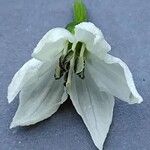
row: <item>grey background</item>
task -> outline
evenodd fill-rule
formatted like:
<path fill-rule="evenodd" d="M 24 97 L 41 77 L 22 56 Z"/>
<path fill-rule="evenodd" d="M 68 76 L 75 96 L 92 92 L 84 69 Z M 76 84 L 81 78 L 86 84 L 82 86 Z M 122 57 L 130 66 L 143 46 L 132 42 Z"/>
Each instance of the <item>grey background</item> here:
<path fill-rule="evenodd" d="M 83 150 L 97 150 L 93 143 L 87 130 L 81 119 L 77 114 L 70 101 L 68 101 L 61 106 L 58 112 L 48 119 L 42 122 L 30 127 L 16 128 L 9 131 L 9 125 L 18 105 L 18 96 L 12 104 L 8 105 L 6 97 L 7 93 L 7 87 L 16 71 L 29 59 L 33 49 L 42 36 L 50 29 L 57 26 L 63 27 L 72 19 L 72 0 L 4 0 L 0 0 L 0 150 Z M 84 0 L 89 10 L 90 21 L 94 22 L 103 32 L 107 40 L 112 47 L 111 55 L 112 54 L 119 57 L 127 63 L 133 74 L 138 91 L 144 97 L 144 102 L 139 105 L 129 105 L 126 103 L 117 100 L 114 111 L 114 119 L 107 139 L 104 146 L 104 150 L 150 150 L 150 94 L 149 90 L 150 84 L 150 0 Z"/>

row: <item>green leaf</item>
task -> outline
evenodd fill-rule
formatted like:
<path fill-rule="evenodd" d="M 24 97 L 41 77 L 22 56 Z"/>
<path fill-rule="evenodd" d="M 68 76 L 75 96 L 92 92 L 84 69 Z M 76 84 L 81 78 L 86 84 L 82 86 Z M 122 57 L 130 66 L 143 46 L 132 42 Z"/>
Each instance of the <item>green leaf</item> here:
<path fill-rule="evenodd" d="M 74 3 L 74 21 L 77 25 L 78 24 L 82 22 L 86 22 L 88 19 L 86 6 L 84 5 L 83 0 L 75 0 Z"/>

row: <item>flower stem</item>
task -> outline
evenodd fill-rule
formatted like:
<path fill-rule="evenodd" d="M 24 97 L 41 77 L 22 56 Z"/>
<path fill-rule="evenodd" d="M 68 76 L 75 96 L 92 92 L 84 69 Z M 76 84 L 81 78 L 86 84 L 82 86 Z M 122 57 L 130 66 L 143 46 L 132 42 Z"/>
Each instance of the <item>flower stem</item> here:
<path fill-rule="evenodd" d="M 82 22 L 87 22 L 88 20 L 88 15 L 86 5 L 84 4 L 84 0 L 74 0 L 73 12 L 73 16 L 74 16 L 72 21 L 68 24 L 67 23 L 66 29 L 72 33 L 74 34 L 74 29 L 76 25 Z"/>

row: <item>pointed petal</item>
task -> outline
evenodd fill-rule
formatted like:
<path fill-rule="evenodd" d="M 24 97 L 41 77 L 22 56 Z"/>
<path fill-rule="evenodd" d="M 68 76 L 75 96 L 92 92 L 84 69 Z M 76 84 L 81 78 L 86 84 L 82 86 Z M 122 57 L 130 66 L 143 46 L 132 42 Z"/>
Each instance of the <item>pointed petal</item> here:
<path fill-rule="evenodd" d="M 45 63 L 45 64 L 35 59 L 32 59 L 30 60 L 24 64 L 14 76 L 9 86 L 8 87 L 8 97 L 7 95 L 8 101 L 9 103 L 13 101 L 13 100 L 23 87 L 36 81 L 39 77 L 40 76 L 52 65 L 47 66 L 49 65 Z"/>
<path fill-rule="evenodd" d="M 100 60 L 99 57 L 89 54 L 89 56 L 87 62 L 87 67 L 96 84 L 97 84 L 102 91 L 105 91 L 115 96 L 124 101 L 128 102 L 129 104 L 140 103 L 143 101 L 142 97 L 139 95 L 136 89 L 133 79 L 132 75 L 128 67 L 123 61 L 118 58 L 114 57 L 110 55 L 107 55 L 104 60 Z"/>
<path fill-rule="evenodd" d="M 72 85 L 68 91 L 71 99 L 77 111 L 81 116 L 88 129 L 95 144 L 98 148 L 100 150 L 102 150 L 104 142 L 110 127 L 112 120 L 114 103 L 114 99 L 111 95 L 107 94 L 104 92 L 99 91 L 99 89 L 90 76 L 87 72 L 85 72 L 86 76 L 84 80 L 81 79 L 76 76 L 74 76 L 72 81 Z"/>
<path fill-rule="evenodd" d="M 49 61 L 57 56 L 64 48 L 67 41 L 70 41 L 72 43 L 74 39 L 73 38 L 73 37 L 70 32 L 63 28 L 54 28 L 47 32 L 44 36 L 39 42 L 34 50 L 32 55 L 33 57 L 42 61 Z"/>
<path fill-rule="evenodd" d="M 75 36 L 78 42 L 79 41 L 80 41 L 86 44 L 87 49 L 92 53 L 97 54 L 102 57 L 109 51 L 110 51 L 111 47 L 110 46 L 105 40 L 103 35 L 100 29 L 96 27 L 93 23 L 89 22 L 85 22 L 81 23 L 75 26 Z"/>
<path fill-rule="evenodd" d="M 10 127 L 11 128 L 18 126 L 27 126 L 33 124 L 34 124 L 45 119 L 49 117 L 54 113 L 56 112 L 60 105 L 61 104 L 66 100 L 66 96 L 64 93 L 63 80 L 61 80 L 57 81 L 53 79 L 53 70 L 51 73 L 49 72 L 46 73 L 37 80 L 36 83 L 30 85 L 22 89 L 20 95 L 20 100 L 18 109 L 14 117 Z"/>

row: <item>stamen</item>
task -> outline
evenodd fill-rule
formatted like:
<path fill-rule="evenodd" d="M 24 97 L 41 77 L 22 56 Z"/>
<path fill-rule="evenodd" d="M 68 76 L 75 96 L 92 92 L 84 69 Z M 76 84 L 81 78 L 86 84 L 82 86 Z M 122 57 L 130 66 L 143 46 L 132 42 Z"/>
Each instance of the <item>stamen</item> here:
<path fill-rule="evenodd" d="M 69 41 L 66 41 L 64 48 L 62 53 L 64 54 L 62 55 L 66 55 L 68 50 Z"/>
<path fill-rule="evenodd" d="M 84 70 L 83 72 L 85 65 L 85 58 L 84 53 L 86 49 L 86 47 L 84 43 L 83 42 L 81 48 L 79 52 L 79 56 L 77 57 L 76 58 L 74 68 L 74 72 L 78 75 L 79 75 L 80 78 L 84 78 Z"/>
<path fill-rule="evenodd" d="M 70 68 L 68 74 L 67 82 L 66 83 L 66 87 L 70 86 L 71 84 L 71 78 L 74 71 L 75 57 L 76 51 L 75 53 L 76 48 L 75 50 L 77 43 L 74 43 L 72 46 L 72 50 L 74 51 L 73 56 L 70 62 Z"/>
<path fill-rule="evenodd" d="M 73 43 L 66 42 L 65 46 L 62 52 L 62 56 L 59 59 L 59 63 L 55 70 L 55 79 L 60 79 L 63 75 L 64 77 L 64 85 L 67 86 L 65 87 L 70 86 L 71 82 L 72 74 L 74 73 L 78 75 L 81 79 L 84 79 L 84 75 L 85 61 L 85 57 L 86 45 L 84 43 L 78 42 L 71 44 Z"/>
<path fill-rule="evenodd" d="M 73 53 L 72 49 L 71 51 L 70 48 L 72 45 L 72 43 L 68 43 L 70 42 L 68 40 L 65 44 L 64 49 L 63 49 L 61 57 L 60 56 L 59 61 L 55 69 L 55 73 L 54 76 L 56 80 L 60 79 L 64 74 L 65 72 L 69 70 L 70 66 L 70 61 L 72 57 Z"/>
<path fill-rule="evenodd" d="M 62 67 L 61 69 L 59 65 L 57 65 L 55 69 L 55 73 L 54 76 L 56 80 L 60 79 L 63 75 L 64 73 L 62 69 Z"/>
<path fill-rule="evenodd" d="M 84 54 L 86 47 L 84 43 L 82 43 L 82 45 L 80 53 L 80 57 L 84 57 Z"/>

